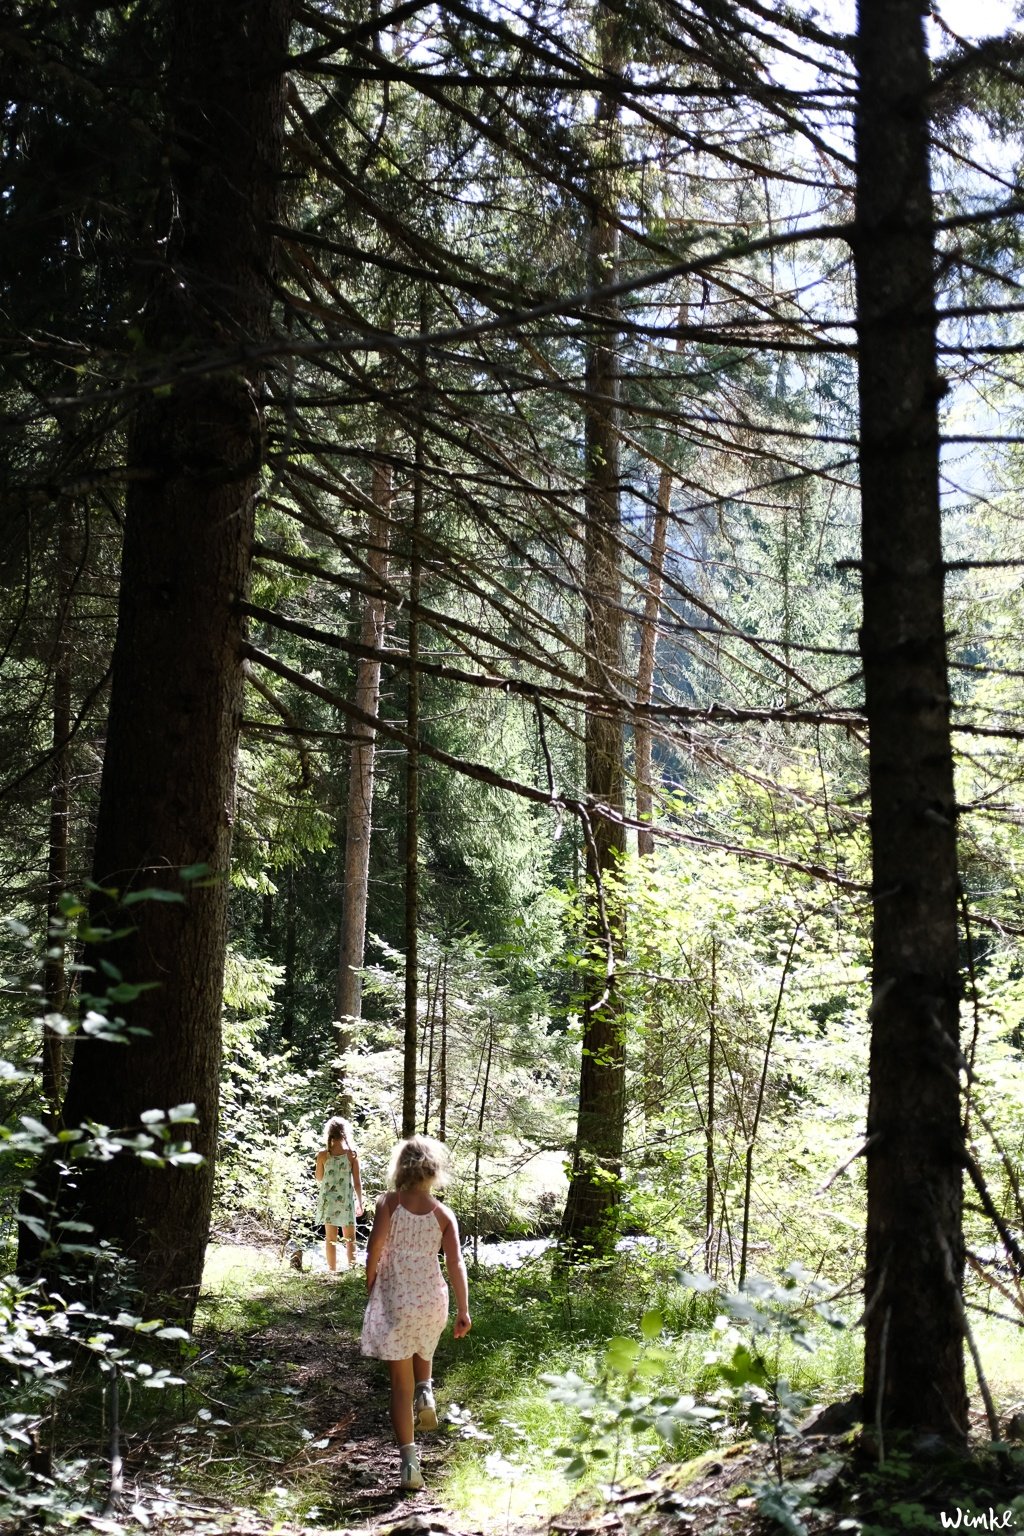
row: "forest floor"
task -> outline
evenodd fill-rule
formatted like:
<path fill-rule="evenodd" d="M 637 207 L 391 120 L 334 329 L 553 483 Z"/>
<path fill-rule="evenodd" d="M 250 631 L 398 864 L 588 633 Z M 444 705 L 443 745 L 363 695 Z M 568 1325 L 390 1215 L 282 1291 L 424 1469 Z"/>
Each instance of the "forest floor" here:
<path fill-rule="evenodd" d="M 848 1435 L 807 1435 L 788 1438 L 778 1461 L 767 1445 L 746 1441 L 709 1451 L 692 1462 L 666 1465 L 613 1487 L 575 1495 L 565 1483 L 563 1508 L 514 1506 L 499 1486 L 467 1516 L 465 1500 L 445 1494 L 464 1434 L 476 1432 L 469 1412 L 445 1426 L 445 1358 L 439 1360 L 440 1429 L 420 1441 L 426 1488 L 410 1495 L 398 1489 L 398 1460 L 388 1420 L 386 1375 L 380 1365 L 359 1355 L 357 1323 L 362 1304 L 362 1275 L 294 1274 L 278 1260 L 278 1278 L 209 1294 L 198 1321 L 186 1416 L 124 1437 L 125 1492 L 117 1515 L 89 1523 L 107 1535 L 159 1531 L 171 1536 L 424 1536 L 684 1536 L 765 1536 L 785 1530 L 793 1536 L 900 1536 L 961 1525 L 989 1530 L 1024 1530 L 1024 1459 L 989 1465 L 988 1470 L 893 1457 L 885 1476 L 855 1467 Z M 988 1510 L 992 1518 L 982 1527 L 963 1514 Z"/>
<path fill-rule="evenodd" d="M 330 1277 L 318 1268 L 299 1277 L 282 1268 L 281 1290 L 245 1301 L 208 1299 L 196 1331 L 198 1395 L 206 1402 L 186 1430 L 191 1439 L 171 1457 L 167 1449 L 175 1430 L 125 1437 L 125 1487 L 117 1516 L 92 1523 L 110 1535 L 137 1530 L 212 1536 L 317 1536 L 344 1531 L 363 1536 L 426 1536 L 430 1531 L 455 1536 L 522 1536 L 547 1527 L 534 1519 L 467 1522 L 437 1492 L 451 1447 L 442 1429 L 419 1440 L 426 1487 L 415 1493 L 403 1492 L 398 1485 L 398 1458 L 388 1416 L 387 1378 L 380 1364 L 360 1356 L 358 1330 L 352 1326 L 355 1292 L 362 1296 L 361 1272 Z"/>

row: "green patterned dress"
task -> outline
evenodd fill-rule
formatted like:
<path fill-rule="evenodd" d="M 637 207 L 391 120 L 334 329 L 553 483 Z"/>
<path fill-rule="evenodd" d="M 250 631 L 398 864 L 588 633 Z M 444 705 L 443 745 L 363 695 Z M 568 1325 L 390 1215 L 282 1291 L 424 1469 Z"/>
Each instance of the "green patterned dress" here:
<path fill-rule="evenodd" d="M 353 1174 L 349 1156 L 344 1152 L 337 1155 L 328 1155 L 324 1164 L 323 1178 L 320 1182 L 315 1219 L 318 1224 L 335 1226 L 339 1228 L 355 1225 L 355 1195 Z"/>

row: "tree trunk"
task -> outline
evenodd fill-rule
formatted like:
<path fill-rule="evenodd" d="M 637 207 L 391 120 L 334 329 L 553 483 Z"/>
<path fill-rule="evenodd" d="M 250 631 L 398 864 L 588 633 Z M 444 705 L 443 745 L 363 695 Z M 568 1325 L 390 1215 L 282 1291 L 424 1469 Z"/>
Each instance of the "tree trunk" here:
<path fill-rule="evenodd" d="M 928 167 L 928 65 L 919 0 L 860 0 L 858 42 L 856 275 L 860 359 L 863 609 L 861 640 L 869 727 L 874 930 L 872 1028 L 868 1117 L 865 1398 L 881 1454 L 887 1431 L 923 1432 L 961 1441 L 967 1427 L 961 1318 L 963 1142 L 958 1077 L 958 962 L 956 818 L 947 680 L 940 508 L 934 298 L 934 226 Z"/>
<path fill-rule="evenodd" d="M 652 698 L 667 529 L 671 501 L 672 475 L 664 468 L 659 476 L 656 508 L 653 523 L 643 617 L 641 624 L 638 665 L 637 702 L 642 705 L 650 704 Z M 655 850 L 655 839 L 650 827 L 653 816 L 653 737 L 649 719 L 638 713 L 634 727 L 634 765 L 636 784 L 636 808 L 638 821 L 645 823 L 637 831 L 637 852 L 642 857 L 652 856 Z"/>
<path fill-rule="evenodd" d="M 434 1077 L 436 1019 L 438 997 L 440 982 L 440 967 L 437 968 L 434 979 L 434 991 L 431 995 L 431 969 L 428 965 L 425 984 L 426 1006 L 426 1039 L 420 1041 L 420 1058 L 421 1066 L 425 1047 L 427 1059 L 422 1131 L 424 1135 L 428 1134 L 431 1108 Z"/>
<path fill-rule="evenodd" d="M 494 1026 L 493 1019 L 489 1017 L 486 1061 L 483 1079 L 474 1154 L 474 1180 L 473 1195 L 474 1217 L 473 1248 L 473 1262 L 475 1268 L 478 1264 L 480 1222 L 479 1207 L 481 1156 L 493 1052 L 494 1040 Z"/>
<path fill-rule="evenodd" d="M 128 1048 L 83 1037 L 77 1041 L 64 1113 L 70 1125 L 90 1118 L 114 1127 L 131 1127 L 147 1109 L 192 1101 L 200 1121 L 192 1139 L 206 1159 L 200 1169 L 154 1170 L 126 1154 L 84 1172 L 79 1182 L 80 1209 L 98 1233 L 136 1261 L 146 1294 L 173 1293 L 178 1311 L 190 1312 L 200 1282 L 211 1208 L 220 1061 L 220 1022 L 236 753 L 242 694 L 242 624 L 235 606 L 248 587 L 255 493 L 264 451 L 257 370 L 237 367 L 176 381 L 142 399 L 131 430 L 128 457 L 135 475 L 128 489 L 117 634 L 94 863 L 96 881 L 121 893 L 154 885 L 179 892 L 178 868 L 204 862 L 213 878 L 189 887 L 183 904 L 144 900 L 130 909 L 133 933 L 90 954 L 117 964 L 129 981 L 160 983 L 128 1007 L 130 1023 L 149 1032 Z M 147 361 L 173 375 L 173 356 L 185 345 L 210 359 L 268 335 L 271 308 L 272 226 L 279 201 L 283 80 L 291 0 L 251 0 L 247 6 L 196 6 L 185 0 L 168 5 L 167 136 L 170 175 L 163 246 L 145 321 Z M 101 894 L 93 918 L 118 925 L 119 910 Z"/>
<path fill-rule="evenodd" d="M 336 1016 L 339 1022 L 338 1053 L 342 1060 L 339 1084 L 339 1109 L 348 1118 L 353 1106 L 346 1082 L 344 1059 L 354 1042 L 355 1028 L 361 1016 L 362 967 L 364 962 L 375 768 L 376 731 L 363 726 L 351 750 L 346 818 L 342 916 L 336 991 Z M 387 574 L 392 483 L 390 466 L 378 460 L 374 463 L 372 495 L 377 512 L 369 516 L 367 529 L 368 563 L 383 587 Z M 357 666 L 354 703 L 361 710 L 375 717 L 379 705 L 381 666 L 379 659 L 360 657 Z M 383 592 L 365 599 L 360 632 L 360 644 L 381 651 L 385 636 L 386 607 Z"/>
<path fill-rule="evenodd" d="M 288 1048 L 293 1044 L 296 1016 L 297 925 L 297 898 L 295 886 L 295 864 L 290 862 L 287 869 L 285 905 L 284 962 L 284 978 L 282 992 L 281 1027 L 283 1041 Z"/>
<path fill-rule="evenodd" d="M 670 520 L 673 477 L 668 467 L 660 471 L 650 540 L 649 563 L 640 633 L 636 698 L 641 706 L 652 702 L 668 526 Z M 655 840 L 649 826 L 653 818 L 654 793 L 653 780 L 653 735 L 649 719 L 638 713 L 634 724 L 634 761 L 637 820 L 645 824 L 637 832 L 637 851 L 640 858 L 652 856 L 655 850 Z M 680 305 L 678 323 L 681 328 L 688 321 L 689 307 L 685 302 Z M 685 344 L 678 338 L 675 349 L 678 354 Z"/>
<path fill-rule="evenodd" d="M 714 1219 L 715 1199 L 716 1066 L 717 1004 L 717 943 L 712 937 L 711 956 L 711 989 L 708 1024 L 707 1098 L 705 1117 L 705 1272 L 710 1275 L 716 1274 L 715 1249 L 715 1223 Z"/>
<path fill-rule="evenodd" d="M 419 753 L 415 745 L 407 748 L 405 794 L 405 985 L 403 1086 L 402 1103 L 402 1137 L 414 1136 L 416 1129 L 418 986 L 419 861 L 418 855 Z M 407 731 L 413 742 L 417 738 L 419 727 L 419 613 L 421 565 L 420 535 L 422 519 L 423 485 L 423 425 L 421 409 L 416 428 L 415 469 L 410 555 L 408 652 L 409 660 Z"/>
<path fill-rule="evenodd" d="M 67 1004 L 67 959 L 61 924 L 60 901 L 68 886 L 71 752 L 69 744 L 72 722 L 72 650 L 70 624 L 74 582 L 73 560 L 74 536 L 71 518 L 65 514 L 58 532 L 56 585 L 57 595 L 56 631 L 54 640 L 52 710 L 53 774 L 50 795 L 50 819 L 47 870 L 47 923 L 48 939 L 44 971 L 44 995 L 48 1011 L 63 1015 Z M 64 1088 L 63 1036 L 48 1025 L 43 1025 L 42 1086 L 49 1124 L 59 1126 Z"/>
<path fill-rule="evenodd" d="M 620 823 L 596 814 L 587 840 L 588 948 L 607 957 L 604 974 L 593 973 L 583 1001 L 583 1047 L 576 1143 L 561 1234 L 571 1247 L 603 1248 L 610 1238 L 610 1218 L 618 1202 L 624 1120 L 624 1039 L 615 979 L 616 942 L 608 931 L 602 896 L 603 876 L 615 867 L 625 844 Z M 622 644 L 618 432 L 618 305 L 610 302 L 592 306 L 593 336 L 587 348 L 586 379 L 584 534 L 586 669 L 588 691 L 613 697 L 621 691 Z M 614 93 L 599 97 L 595 127 L 597 141 L 591 183 L 598 201 L 589 230 L 588 281 L 593 289 L 613 281 L 618 265 L 618 231 L 607 209 L 615 207 L 615 163 L 618 152 L 618 109 Z M 585 774 L 590 803 L 621 812 L 624 804 L 624 743 L 622 726 L 614 713 L 590 709 L 585 722 Z M 604 67 L 615 68 L 618 53 L 610 35 L 616 23 L 599 7 L 597 21 L 600 57 Z"/>
<path fill-rule="evenodd" d="M 438 1137 L 442 1142 L 446 1142 L 447 1125 L 448 1083 L 447 1060 L 448 1030 L 447 999 L 447 974 L 448 960 L 446 954 L 442 960 L 440 1018 L 439 1082 L 438 1086 L 439 1104 Z"/>

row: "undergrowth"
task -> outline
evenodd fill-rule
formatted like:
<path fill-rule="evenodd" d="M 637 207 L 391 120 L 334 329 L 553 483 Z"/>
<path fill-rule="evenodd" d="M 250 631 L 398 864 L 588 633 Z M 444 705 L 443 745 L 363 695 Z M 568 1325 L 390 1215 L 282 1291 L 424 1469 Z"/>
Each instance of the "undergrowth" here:
<path fill-rule="evenodd" d="M 514 1270 L 480 1267 L 471 1276 L 473 1332 L 463 1341 L 444 1334 L 434 1362 L 442 1430 L 430 1449 L 431 1485 L 456 1512 L 479 1523 L 538 1516 L 563 1506 L 575 1492 L 598 1491 L 614 1470 L 600 1447 L 589 1443 L 585 1468 L 573 1466 L 580 1441 L 595 1438 L 574 1405 L 560 1400 L 547 1377 L 570 1374 L 587 1383 L 599 1379 L 610 1340 L 640 1339 L 641 1317 L 655 1306 L 660 1315 L 658 1382 L 706 1399 L 722 1385 L 713 1360 L 734 1343 L 719 1319 L 716 1297 L 688 1289 L 635 1256 L 622 1256 L 608 1272 L 558 1271 L 547 1255 Z M 281 1339 L 327 1308 L 333 1328 L 351 1344 L 358 1332 L 365 1298 L 360 1273 L 328 1286 L 320 1276 L 295 1274 L 274 1257 L 237 1249 L 211 1249 L 196 1333 L 197 1354 L 189 1383 L 190 1417 L 176 1451 L 178 1476 L 198 1491 L 205 1490 L 268 1514 L 314 1523 L 330 1514 L 331 1493 L 314 1458 L 302 1458 L 304 1426 L 280 1359 Z M 773 1368 L 786 1371 L 809 1399 L 847 1396 L 856 1383 L 856 1340 L 851 1331 L 825 1338 L 812 1356 L 785 1339 L 774 1340 Z M 615 1477 L 639 1475 L 665 1459 L 685 1460 L 731 1432 L 723 1414 L 713 1426 L 698 1423 L 673 1436 L 672 1443 L 626 1416 L 613 1428 Z M 379 1391 L 382 1414 L 387 1392 L 385 1371 L 371 1366 L 371 1391 Z M 278 1334 L 276 1367 L 259 1345 L 270 1331 Z M 610 1381 L 612 1420 L 615 1416 L 615 1382 Z"/>
<path fill-rule="evenodd" d="M 658 1391 L 676 1400 L 685 1393 L 699 1404 L 715 1397 L 723 1385 L 717 1362 L 739 1342 L 739 1332 L 720 1320 L 716 1296 L 687 1289 L 676 1279 L 634 1256 L 621 1256 L 607 1274 L 559 1273 L 546 1256 L 517 1270 L 479 1270 L 472 1278 L 474 1329 L 462 1346 L 443 1341 L 436 1367 L 442 1405 L 458 1409 L 445 1493 L 454 1506 L 476 1519 L 544 1513 L 565 1503 L 571 1494 L 643 1474 L 662 1460 L 685 1460 L 737 1433 L 725 1408 L 715 1419 L 678 1413 L 669 1438 L 656 1427 L 657 1408 L 638 1412 L 635 1405 Z M 772 1368 L 809 1402 L 842 1399 L 857 1388 L 859 1364 L 855 1330 L 825 1331 L 813 1354 L 782 1335 L 771 1340 Z M 646 1351 L 647 1378 L 632 1380 L 632 1341 L 643 1352 L 642 1320 L 658 1316 L 658 1344 Z M 551 1377 L 570 1382 L 570 1390 L 554 1390 Z"/>
<path fill-rule="evenodd" d="M 684 1462 L 713 1446 L 769 1435 L 817 1402 L 841 1401 L 858 1388 L 860 1341 L 856 1327 L 815 1326 L 814 1349 L 801 1347 L 802 1305 L 794 1283 L 793 1324 L 752 1333 L 742 1300 L 681 1284 L 676 1273 L 635 1254 L 621 1255 L 607 1272 L 561 1271 L 547 1254 L 513 1270 L 481 1267 L 471 1274 L 472 1333 L 462 1342 L 445 1333 L 434 1362 L 441 1430 L 428 1444 L 429 1487 L 459 1518 L 497 1530 L 559 1510 L 575 1495 L 596 1500 L 607 1483 L 627 1483 L 666 1461 Z M 127 1393 L 122 1406 L 126 1477 L 142 1515 L 151 1521 L 195 1501 L 209 1509 L 309 1527 L 350 1526 L 362 1518 L 355 1499 L 343 1490 L 335 1444 L 324 1438 L 324 1415 L 348 1396 L 368 1395 L 385 1461 L 390 1454 L 386 1419 L 387 1379 L 384 1367 L 368 1363 L 364 1380 L 330 1363 L 355 1349 L 365 1298 L 361 1271 L 330 1285 L 322 1275 L 292 1271 L 276 1252 L 226 1246 L 211 1246 L 193 1337 L 180 1345 L 182 1383 L 161 1394 Z M 977 1330 L 993 1359 L 999 1356 L 995 1324 Z M 80 1449 L 99 1451 L 97 1422 L 87 1434 L 84 1423 Z M 859 1520 L 870 1530 L 874 1497 L 866 1490 Z M 1018 1355 L 1000 1382 L 1010 1390 Z M 768 1310 L 785 1293 L 766 1288 Z M 659 1427 L 659 1404 L 674 1404 Z"/>

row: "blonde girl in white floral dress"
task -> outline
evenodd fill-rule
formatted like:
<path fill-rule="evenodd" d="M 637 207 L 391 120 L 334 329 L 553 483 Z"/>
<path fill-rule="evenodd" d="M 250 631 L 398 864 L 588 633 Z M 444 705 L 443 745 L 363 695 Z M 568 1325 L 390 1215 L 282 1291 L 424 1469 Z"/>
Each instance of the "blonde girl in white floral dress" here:
<path fill-rule="evenodd" d="M 392 1156 L 389 1178 L 390 1191 L 378 1202 L 367 1250 L 366 1269 L 369 1298 L 362 1327 L 361 1353 L 387 1361 L 390 1375 L 390 1416 L 401 1458 L 401 1488 L 413 1491 L 424 1486 L 413 1429 L 436 1429 L 437 1417 L 432 1384 L 432 1358 L 448 1318 L 449 1294 L 437 1258 L 442 1249 L 456 1301 L 455 1339 L 465 1336 L 472 1327 L 468 1306 L 468 1278 L 461 1251 L 457 1221 L 452 1211 L 433 1197 L 433 1188 L 445 1181 L 449 1159 L 444 1145 L 427 1136 L 414 1136 L 400 1143 Z"/>
<path fill-rule="evenodd" d="M 324 1130 L 325 1148 L 321 1149 L 316 1157 L 315 1174 L 319 1187 L 315 1221 L 325 1226 L 325 1255 L 328 1271 L 333 1274 L 337 1267 L 337 1245 L 339 1229 L 344 1236 L 348 1267 L 352 1268 L 355 1262 L 356 1219 L 364 1213 L 359 1160 L 350 1123 L 340 1116 L 329 1119 Z"/>

